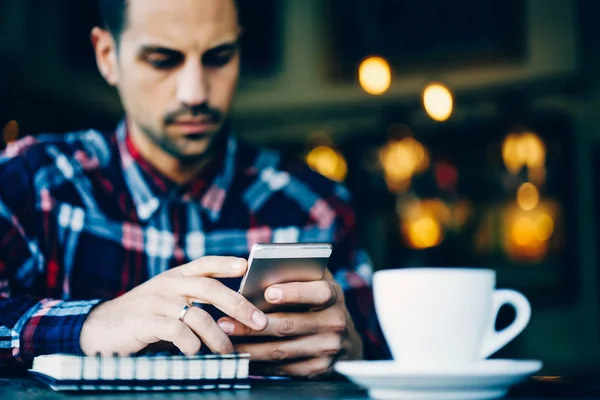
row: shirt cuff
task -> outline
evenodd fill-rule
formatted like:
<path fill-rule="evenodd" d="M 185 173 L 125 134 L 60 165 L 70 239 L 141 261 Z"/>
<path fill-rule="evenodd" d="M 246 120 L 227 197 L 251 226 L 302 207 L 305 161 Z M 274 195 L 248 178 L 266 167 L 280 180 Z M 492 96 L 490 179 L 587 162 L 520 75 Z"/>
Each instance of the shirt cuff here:
<path fill-rule="evenodd" d="M 36 356 L 47 354 L 70 354 L 83 355 L 80 344 L 80 335 L 84 322 L 94 306 L 98 304 L 101 300 L 77 301 L 66 301 L 46 299 L 36 304 L 18 322 L 14 330 L 20 345 L 15 347 L 13 356 L 21 362 L 28 363 Z"/>

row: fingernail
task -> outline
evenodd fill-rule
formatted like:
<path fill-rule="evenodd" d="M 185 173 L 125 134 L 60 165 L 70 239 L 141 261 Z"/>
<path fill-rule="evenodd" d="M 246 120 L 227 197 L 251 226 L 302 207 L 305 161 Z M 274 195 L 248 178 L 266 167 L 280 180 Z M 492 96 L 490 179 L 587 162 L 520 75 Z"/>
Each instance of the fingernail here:
<path fill-rule="evenodd" d="M 260 328 L 262 329 L 263 328 L 267 325 L 268 321 L 266 316 L 261 312 L 257 311 L 253 313 L 252 318 L 253 322 Z"/>
<path fill-rule="evenodd" d="M 278 288 L 269 288 L 268 290 L 267 288 L 266 296 L 267 300 L 273 302 L 277 302 L 281 300 L 283 296 L 282 290 Z"/>
<path fill-rule="evenodd" d="M 234 326 L 232 323 L 228 322 L 219 322 L 219 326 L 223 331 L 225 333 L 229 335 L 234 333 Z"/>
<path fill-rule="evenodd" d="M 246 262 L 245 260 L 239 260 L 233 264 L 233 268 L 235 271 L 239 271 L 245 268 Z"/>

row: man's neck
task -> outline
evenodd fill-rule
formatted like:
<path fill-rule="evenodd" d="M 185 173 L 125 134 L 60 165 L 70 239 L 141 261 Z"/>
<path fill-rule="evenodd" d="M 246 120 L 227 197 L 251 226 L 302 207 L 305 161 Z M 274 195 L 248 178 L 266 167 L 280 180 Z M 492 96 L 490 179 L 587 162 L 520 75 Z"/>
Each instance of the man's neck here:
<path fill-rule="evenodd" d="M 202 159 L 195 163 L 183 163 L 179 160 L 159 147 L 149 139 L 146 135 L 141 132 L 134 126 L 130 126 L 129 132 L 133 145 L 142 157 L 155 169 L 170 180 L 180 185 L 183 185 L 189 182 L 200 173 L 206 166 L 210 160 L 208 157 Z"/>

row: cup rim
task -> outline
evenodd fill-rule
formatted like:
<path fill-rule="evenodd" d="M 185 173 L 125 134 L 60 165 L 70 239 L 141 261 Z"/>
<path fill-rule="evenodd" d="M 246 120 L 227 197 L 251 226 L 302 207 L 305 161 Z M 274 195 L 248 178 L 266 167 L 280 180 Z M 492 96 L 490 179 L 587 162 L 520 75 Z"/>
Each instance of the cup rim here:
<path fill-rule="evenodd" d="M 496 274 L 496 270 L 491 268 L 475 267 L 403 267 L 405 268 L 400 268 L 382 269 L 375 272 L 374 275 L 393 274 L 403 274 L 419 272 L 434 272 L 459 273 L 471 273 L 492 274 Z"/>

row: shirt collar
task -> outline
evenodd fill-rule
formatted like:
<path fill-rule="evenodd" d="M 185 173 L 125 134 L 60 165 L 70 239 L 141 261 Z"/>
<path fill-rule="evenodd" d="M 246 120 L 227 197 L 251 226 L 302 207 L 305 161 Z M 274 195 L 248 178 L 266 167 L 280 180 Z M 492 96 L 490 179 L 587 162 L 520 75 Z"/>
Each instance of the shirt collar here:
<path fill-rule="evenodd" d="M 209 218 L 214 222 L 219 219 L 222 207 L 234 176 L 238 142 L 234 135 L 229 136 L 222 152 L 212 161 L 207 165 L 206 169 L 189 183 L 184 186 L 180 186 L 161 174 L 142 157 L 129 139 L 126 119 L 119 123 L 116 132 L 117 142 L 125 181 L 131 194 L 139 219 L 143 221 L 149 220 L 165 201 L 173 200 L 175 195 L 181 202 L 197 202 L 202 210 L 206 212 Z"/>

